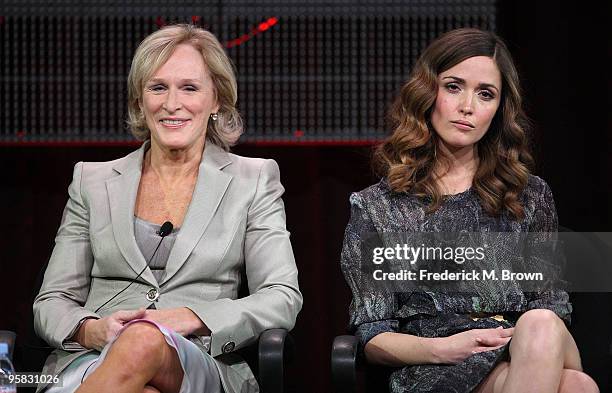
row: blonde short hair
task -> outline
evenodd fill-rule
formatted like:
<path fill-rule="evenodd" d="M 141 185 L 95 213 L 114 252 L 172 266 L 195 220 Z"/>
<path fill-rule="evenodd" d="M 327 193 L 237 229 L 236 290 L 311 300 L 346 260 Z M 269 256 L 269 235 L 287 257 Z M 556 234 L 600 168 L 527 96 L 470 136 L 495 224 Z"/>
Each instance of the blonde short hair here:
<path fill-rule="evenodd" d="M 242 120 L 235 106 L 237 99 L 237 85 L 232 62 L 215 36 L 210 32 L 192 25 L 178 24 L 165 27 L 153 33 L 145 38 L 138 47 L 133 58 L 128 78 L 128 125 L 132 134 L 139 140 L 146 140 L 150 138 L 150 131 L 147 126 L 140 104 L 146 81 L 168 60 L 178 45 L 186 43 L 191 45 L 200 52 L 205 63 L 215 88 L 216 99 L 219 106 L 217 121 L 209 119 L 207 127 L 206 139 L 214 144 L 227 150 L 236 143 L 243 131 Z"/>

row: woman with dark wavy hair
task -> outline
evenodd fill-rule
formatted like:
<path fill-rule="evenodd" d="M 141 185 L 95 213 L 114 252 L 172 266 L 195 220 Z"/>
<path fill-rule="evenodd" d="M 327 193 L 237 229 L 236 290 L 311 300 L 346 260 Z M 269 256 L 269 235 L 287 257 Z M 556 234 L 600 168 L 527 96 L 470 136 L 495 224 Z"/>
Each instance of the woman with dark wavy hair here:
<path fill-rule="evenodd" d="M 359 339 L 363 353 L 369 362 L 395 367 L 390 377 L 390 391 L 395 392 L 598 392 L 597 384 L 582 371 L 579 350 L 567 328 L 572 308 L 566 292 L 558 289 L 523 291 L 519 285 L 479 282 L 477 295 L 445 291 L 409 290 L 400 291 L 374 285 L 363 269 L 369 258 L 363 246 L 365 237 L 375 233 L 381 240 L 388 233 L 489 232 L 532 233 L 555 233 L 558 223 L 552 192 L 544 180 L 529 173 L 532 162 L 528 149 L 527 119 L 523 111 L 518 75 L 507 47 L 495 34 L 474 29 L 457 29 L 442 35 L 423 52 L 391 110 L 394 131 L 375 151 L 373 165 L 383 180 L 351 196 L 351 218 L 346 230 L 341 262 L 344 275 L 353 293 L 350 324 Z"/>

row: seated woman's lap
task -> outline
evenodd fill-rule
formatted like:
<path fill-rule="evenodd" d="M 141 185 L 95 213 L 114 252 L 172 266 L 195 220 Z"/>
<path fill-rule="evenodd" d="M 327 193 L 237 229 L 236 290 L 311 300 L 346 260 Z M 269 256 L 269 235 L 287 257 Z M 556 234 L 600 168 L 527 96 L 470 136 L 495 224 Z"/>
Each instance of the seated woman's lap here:
<path fill-rule="evenodd" d="M 162 333 L 162 328 L 150 322 L 136 321 L 126 325 L 117 336 L 97 372 L 101 373 L 98 377 L 106 380 L 117 377 L 121 380 L 132 379 L 133 383 L 141 382 L 168 393 L 179 393 L 184 377 L 184 373 L 177 350 L 178 346 L 171 335 L 172 340 L 168 340 L 166 335 Z"/>
<path fill-rule="evenodd" d="M 582 372 L 579 352 L 575 341 L 563 322 L 554 312 L 542 309 L 526 311 L 517 322 L 513 337 L 509 344 L 510 359 L 499 363 L 485 378 L 475 391 L 479 393 L 489 393 L 501 391 L 507 377 L 512 361 L 512 353 L 515 357 L 518 355 L 517 351 L 521 351 L 530 358 L 536 358 L 537 354 L 548 356 L 555 352 L 554 347 L 558 347 L 560 353 L 562 368 L 560 372 L 561 379 L 560 386 L 563 392 L 564 385 L 573 386 L 578 386 L 592 392 L 594 382 L 590 377 Z"/>
<path fill-rule="evenodd" d="M 563 368 L 582 371 L 581 361 L 578 348 L 571 334 L 561 319 L 552 311 L 545 309 L 535 309 L 526 312 L 518 319 L 512 339 L 509 347 L 511 357 L 516 355 L 514 351 L 531 352 L 535 355 L 542 354 L 550 354 L 556 351 L 560 354 L 563 364 Z"/>
<path fill-rule="evenodd" d="M 85 354 L 76 360 L 66 369 L 62 373 L 62 387 L 53 386 L 46 392 L 51 393 L 59 393 L 72 392 L 97 369 L 102 365 L 111 350 L 122 336 L 126 338 L 132 334 L 136 334 L 143 329 L 145 324 L 149 326 L 155 326 L 163 336 L 169 349 L 168 353 L 173 354 L 176 359 L 166 359 L 167 363 L 165 368 L 166 376 L 163 372 L 153 377 L 148 385 L 155 387 L 164 387 L 176 385 L 174 378 L 179 378 L 180 393 L 185 393 L 195 391 L 199 392 L 214 393 L 222 392 L 221 384 L 218 370 L 212 357 L 203 353 L 197 346 L 179 334 L 147 320 L 135 320 L 128 323 L 110 343 L 105 347 L 101 353 L 95 352 Z M 127 330 L 131 326 L 132 333 Z M 126 336 L 122 334 L 128 332 Z"/>

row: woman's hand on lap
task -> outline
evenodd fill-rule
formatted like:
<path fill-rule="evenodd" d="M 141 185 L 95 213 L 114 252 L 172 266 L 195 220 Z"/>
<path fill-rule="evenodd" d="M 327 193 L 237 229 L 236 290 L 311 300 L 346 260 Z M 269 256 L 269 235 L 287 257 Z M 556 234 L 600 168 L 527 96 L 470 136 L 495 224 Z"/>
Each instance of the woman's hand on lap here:
<path fill-rule="evenodd" d="M 173 330 L 183 336 L 187 336 L 191 334 L 202 335 L 210 335 L 210 331 L 194 312 L 184 306 L 180 308 L 166 309 L 147 309 L 144 318 L 153 321 Z"/>
<path fill-rule="evenodd" d="M 513 334 L 514 328 L 504 328 L 501 327 L 492 329 L 473 329 L 440 339 L 438 353 L 439 362 L 445 364 L 456 364 L 477 353 L 494 350 L 502 347 L 509 342 Z"/>
<path fill-rule="evenodd" d="M 118 311 L 106 317 L 99 319 L 88 319 L 84 321 L 75 335 L 74 340 L 84 347 L 90 349 L 95 349 L 99 351 L 114 338 L 125 323 L 135 319 L 144 318 L 146 314 L 146 310 L 142 308 L 137 310 L 124 310 Z"/>

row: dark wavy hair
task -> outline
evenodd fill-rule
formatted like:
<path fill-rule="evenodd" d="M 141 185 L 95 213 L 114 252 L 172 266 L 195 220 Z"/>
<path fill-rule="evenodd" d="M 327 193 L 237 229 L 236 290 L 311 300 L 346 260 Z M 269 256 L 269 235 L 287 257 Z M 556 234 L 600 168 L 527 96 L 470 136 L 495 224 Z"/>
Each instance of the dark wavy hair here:
<path fill-rule="evenodd" d="M 437 163 L 448 164 L 448 158 L 436 156 L 439 138 L 430 121 L 438 90 L 438 75 L 472 56 L 485 56 L 494 60 L 501 74 L 502 84 L 500 104 L 488 130 L 477 144 L 478 148 L 479 165 L 475 174 L 472 187 L 477 192 L 484 210 L 492 216 L 498 216 L 505 210 L 518 220 L 524 218 L 524 208 L 518 197 L 527 184 L 529 171 L 534 163 L 528 149 L 526 131 L 529 123 L 522 107 L 521 91 L 518 74 L 508 49 L 502 40 L 494 33 L 468 28 L 462 28 L 445 33 L 428 46 L 418 60 L 410 75 L 390 109 L 389 118 L 394 132 L 375 149 L 373 157 L 373 166 L 376 173 L 386 179 L 391 189 L 397 193 L 407 192 L 431 199 L 427 212 L 433 212 L 441 206 L 442 196 L 434 177 L 434 169 Z"/>

